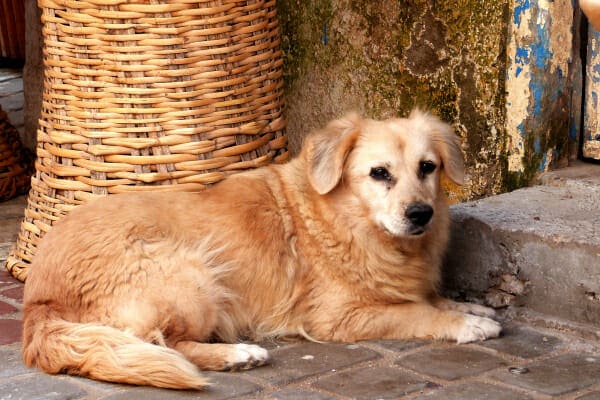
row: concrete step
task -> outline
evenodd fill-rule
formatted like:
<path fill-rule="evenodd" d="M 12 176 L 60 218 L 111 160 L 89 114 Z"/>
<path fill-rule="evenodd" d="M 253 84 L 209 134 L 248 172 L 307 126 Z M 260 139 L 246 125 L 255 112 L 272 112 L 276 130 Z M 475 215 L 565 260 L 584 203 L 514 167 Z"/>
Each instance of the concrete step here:
<path fill-rule="evenodd" d="M 600 165 L 577 163 L 573 166 L 541 177 L 540 185 L 452 207 L 453 228 L 451 241 L 444 269 L 445 291 L 452 296 L 471 300 L 478 299 L 495 308 L 508 308 L 514 311 L 525 310 L 577 324 L 585 324 L 600 339 L 600 252 Z"/>

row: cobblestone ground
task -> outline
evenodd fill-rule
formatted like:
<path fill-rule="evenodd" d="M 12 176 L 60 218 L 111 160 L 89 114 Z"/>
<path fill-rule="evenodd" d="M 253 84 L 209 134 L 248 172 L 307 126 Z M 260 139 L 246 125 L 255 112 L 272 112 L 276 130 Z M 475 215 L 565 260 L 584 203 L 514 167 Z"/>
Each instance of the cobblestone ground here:
<path fill-rule="evenodd" d="M 414 341 L 371 341 L 352 344 L 321 344 L 306 342 L 271 342 L 262 344 L 270 349 L 272 358 L 270 365 L 244 372 L 226 373 L 207 373 L 214 385 L 206 391 L 173 391 L 104 383 L 64 375 L 52 376 L 24 367 L 19 354 L 23 284 L 14 279 L 4 270 L 0 270 L 0 399 L 104 399 L 108 400 L 157 399 L 271 399 L 304 400 L 349 399 L 473 399 L 504 400 L 557 398 L 561 399 L 600 400 L 600 344 L 521 322 L 505 322 L 505 332 L 501 338 L 475 344 L 462 345 L 440 342 Z M 18 226 L 18 219 L 26 200 L 22 197 L 0 204 L 0 241 L 13 239 Z M 0 246 L 0 266 L 6 255 Z"/>
<path fill-rule="evenodd" d="M 271 365 L 244 372 L 228 373 L 207 373 L 214 385 L 205 391 L 172 391 L 98 382 L 64 375 L 51 376 L 23 366 L 19 351 L 20 345 L 23 284 L 15 280 L 2 268 L 10 243 L 14 241 L 26 199 L 22 197 L 0 204 L 0 400 L 29 399 L 103 399 L 107 400 L 164 399 L 277 399 L 285 400 L 374 399 L 485 399 L 490 400 L 557 399 L 600 400 L 600 344 L 537 327 L 525 322 L 505 322 L 505 332 L 501 338 L 475 344 L 457 345 L 449 343 L 418 341 L 372 341 L 353 344 L 320 344 L 305 342 L 275 342 L 262 344 L 271 350 Z M 18 94 L 21 85 L 19 72 L 0 70 L 0 104 L 13 115 L 11 121 L 17 128 L 22 117 L 22 94 Z"/>

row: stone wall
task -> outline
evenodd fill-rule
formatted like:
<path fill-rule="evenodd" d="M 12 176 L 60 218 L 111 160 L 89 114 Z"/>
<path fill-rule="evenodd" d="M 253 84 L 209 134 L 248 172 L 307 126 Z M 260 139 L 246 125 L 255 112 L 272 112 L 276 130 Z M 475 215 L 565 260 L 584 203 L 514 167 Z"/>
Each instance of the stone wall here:
<path fill-rule="evenodd" d="M 279 0 L 280 21 L 282 25 L 287 87 L 286 100 L 292 150 L 297 151 L 305 134 L 350 110 L 357 110 L 367 116 L 378 118 L 407 115 L 414 106 L 428 109 L 454 125 L 462 140 L 469 175 L 467 185 L 462 189 L 451 187 L 451 192 L 461 200 L 491 195 L 529 183 L 538 171 L 557 165 L 567 154 L 569 125 L 578 123 L 570 120 L 571 71 L 553 69 L 552 74 L 563 74 L 555 78 L 539 64 L 548 61 L 532 55 L 529 60 L 517 59 L 527 64 L 527 72 L 521 76 L 525 80 L 515 83 L 508 76 L 518 54 L 507 54 L 516 34 L 521 33 L 519 47 L 528 51 L 545 40 L 562 39 L 560 63 L 571 64 L 575 36 L 565 34 L 572 32 L 573 6 L 564 2 L 464 0 L 447 2 L 431 0 Z M 516 121 L 523 139 L 520 145 L 507 131 L 507 120 Z M 508 96 L 519 98 L 524 105 L 520 109 L 508 104 Z M 528 89 L 532 80 L 543 90 L 532 94 Z M 541 94 L 549 96 L 539 106 L 534 103 Z M 516 162 L 509 167 L 509 153 Z M 540 28 L 536 26 L 540 18 L 545 17 Z M 536 35 L 548 35 L 538 40 Z M 560 14 L 563 19 L 551 18 Z M 535 34 L 527 36 L 528 29 Z"/>

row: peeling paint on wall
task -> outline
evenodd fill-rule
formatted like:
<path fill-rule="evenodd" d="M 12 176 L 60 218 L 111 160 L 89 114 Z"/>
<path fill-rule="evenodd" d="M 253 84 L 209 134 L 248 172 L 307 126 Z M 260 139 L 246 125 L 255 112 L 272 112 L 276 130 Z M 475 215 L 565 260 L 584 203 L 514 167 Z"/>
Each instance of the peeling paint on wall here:
<path fill-rule="evenodd" d="M 573 56 L 578 50 L 573 47 L 574 40 L 572 27 L 574 18 L 573 4 L 571 0 L 540 1 L 526 0 L 517 0 L 513 3 L 510 39 L 508 45 L 508 67 L 506 79 L 507 97 L 506 107 L 507 121 L 507 188 L 514 188 L 525 184 L 539 172 L 544 171 L 568 158 L 569 131 L 575 129 L 569 127 L 578 123 L 571 114 L 573 87 L 571 80 L 575 76 L 572 72 Z"/>
<path fill-rule="evenodd" d="M 451 2 L 424 0 L 279 0 L 286 79 L 286 96 L 289 135 L 292 151 L 298 151 L 304 135 L 352 109 L 374 118 L 406 115 L 414 105 L 429 109 L 454 126 L 462 140 L 469 180 L 465 188 L 448 187 L 457 200 L 471 199 L 498 193 L 527 184 L 538 173 L 566 160 L 570 132 L 576 135 L 578 119 L 569 113 L 574 98 L 573 26 L 573 0 L 508 0 L 491 2 L 487 0 L 457 0 Z"/>
<path fill-rule="evenodd" d="M 600 115 L 600 109 L 598 103 L 598 97 L 600 94 L 600 32 L 595 30 L 590 25 L 588 36 L 588 59 L 586 69 L 586 75 L 587 79 L 585 99 L 584 122 L 583 156 L 600 160 L 600 125 L 599 121 Z"/>

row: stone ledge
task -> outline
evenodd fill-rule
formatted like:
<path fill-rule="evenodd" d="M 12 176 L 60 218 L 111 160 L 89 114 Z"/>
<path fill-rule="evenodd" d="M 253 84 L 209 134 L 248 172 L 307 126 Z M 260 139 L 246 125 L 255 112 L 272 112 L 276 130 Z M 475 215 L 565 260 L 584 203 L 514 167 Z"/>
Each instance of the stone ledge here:
<path fill-rule="evenodd" d="M 585 172 L 579 164 L 576 169 L 567 169 L 546 178 L 546 184 L 451 207 L 453 225 L 450 245 L 444 270 L 445 289 L 450 295 L 467 298 L 483 298 L 484 302 L 494 307 L 523 306 L 537 312 L 579 323 L 596 324 L 600 317 L 600 194 L 600 165 L 584 165 Z"/>

